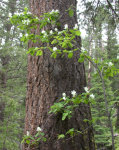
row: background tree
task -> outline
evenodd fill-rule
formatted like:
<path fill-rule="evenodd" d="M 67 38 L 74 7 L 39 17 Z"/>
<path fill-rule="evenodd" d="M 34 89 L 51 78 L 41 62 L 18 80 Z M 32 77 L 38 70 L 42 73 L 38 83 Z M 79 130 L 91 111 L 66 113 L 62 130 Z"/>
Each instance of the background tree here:
<path fill-rule="evenodd" d="M 26 79 L 26 55 L 24 52 L 23 43 L 19 42 L 20 38 L 20 33 L 10 22 L 10 17 L 20 10 L 22 13 L 25 2 L 13 0 L 9 0 L 7 1 L 1 1 L 0 4 L 0 42 L 1 40 L 0 49 L 0 149 L 3 150 L 17 150 L 21 149 L 21 141 L 23 133 L 23 129 L 25 106 L 25 102 L 24 104 L 25 99 L 26 83 L 25 85 Z"/>

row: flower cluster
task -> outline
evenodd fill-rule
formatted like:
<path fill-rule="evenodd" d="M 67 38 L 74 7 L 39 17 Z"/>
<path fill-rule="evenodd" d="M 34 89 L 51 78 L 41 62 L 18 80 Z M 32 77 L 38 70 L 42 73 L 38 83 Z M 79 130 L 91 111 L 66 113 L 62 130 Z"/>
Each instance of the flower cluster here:
<path fill-rule="evenodd" d="M 54 53 L 57 49 L 57 47 L 53 47 L 53 48 Z"/>
<path fill-rule="evenodd" d="M 24 23 L 22 24 L 29 25 L 30 24 L 30 20 L 28 19 L 26 20 L 21 21 Z"/>
<path fill-rule="evenodd" d="M 88 87 L 84 87 L 85 92 L 88 93 L 89 93 Z"/>
<path fill-rule="evenodd" d="M 73 29 L 77 30 L 78 29 L 78 25 L 76 23 Z"/>
<path fill-rule="evenodd" d="M 40 131 L 41 133 L 42 129 L 39 127 L 38 126 L 36 131 L 39 132 Z"/>
<path fill-rule="evenodd" d="M 72 97 L 75 97 L 77 94 L 75 90 L 73 90 L 72 92 L 71 90 Z M 66 93 L 62 93 L 63 99 L 64 100 L 66 100 Z"/>
<path fill-rule="evenodd" d="M 90 98 L 94 99 L 96 97 L 94 96 L 96 95 L 92 94 L 91 93 Z"/>
<path fill-rule="evenodd" d="M 65 30 L 68 29 L 68 24 L 65 24 L 64 27 Z"/>
<path fill-rule="evenodd" d="M 113 66 L 113 64 L 114 63 L 110 62 L 108 64 L 109 67 Z"/>
<path fill-rule="evenodd" d="M 47 32 L 43 30 L 41 32 L 45 38 L 46 36 L 47 38 Z"/>
<path fill-rule="evenodd" d="M 63 99 L 64 100 L 66 100 L 66 93 L 62 93 Z"/>
<path fill-rule="evenodd" d="M 55 10 L 54 9 L 49 13 L 53 14 L 51 13 L 59 13 L 59 10 Z"/>
<path fill-rule="evenodd" d="M 85 92 L 88 93 L 89 93 L 89 91 L 88 87 L 84 87 Z M 90 98 L 94 99 L 95 97 L 95 95 L 94 94 L 90 94 Z"/>
<path fill-rule="evenodd" d="M 74 98 L 77 94 L 75 90 L 71 91 L 71 93 Z"/>

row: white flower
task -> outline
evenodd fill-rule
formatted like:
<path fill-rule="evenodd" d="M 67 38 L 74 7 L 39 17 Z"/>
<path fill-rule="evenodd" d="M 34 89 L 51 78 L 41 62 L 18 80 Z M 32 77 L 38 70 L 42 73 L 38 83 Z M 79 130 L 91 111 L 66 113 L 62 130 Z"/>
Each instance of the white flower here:
<path fill-rule="evenodd" d="M 21 33 L 18 35 L 21 37 L 24 35 Z"/>
<path fill-rule="evenodd" d="M 71 91 L 72 96 L 75 97 L 77 93 L 76 92 L 74 89 L 73 91 Z"/>
<path fill-rule="evenodd" d="M 90 98 L 94 99 L 96 97 L 94 96 L 96 95 L 92 94 L 91 93 Z"/>
<path fill-rule="evenodd" d="M 57 28 L 54 29 L 57 33 L 58 29 Z"/>
<path fill-rule="evenodd" d="M 84 87 L 85 92 L 89 93 L 88 87 Z"/>
<path fill-rule="evenodd" d="M 36 15 L 36 19 L 39 20 L 39 19 Z"/>
<path fill-rule="evenodd" d="M 66 93 L 62 93 L 62 96 L 65 97 L 66 97 Z"/>
<path fill-rule="evenodd" d="M 55 11 L 53 8 L 52 11 L 49 13 L 54 13 Z"/>
<path fill-rule="evenodd" d="M 110 67 L 114 64 L 111 62 L 109 62 L 108 65 Z"/>
<path fill-rule="evenodd" d="M 46 33 L 43 29 L 41 33 L 44 34 Z"/>
<path fill-rule="evenodd" d="M 31 135 L 30 134 L 28 130 L 27 132 L 27 136 Z"/>
<path fill-rule="evenodd" d="M 29 19 L 21 21 L 24 23 L 22 24 L 29 25 L 30 21 Z"/>
<path fill-rule="evenodd" d="M 9 13 L 9 17 L 12 17 L 12 15 L 13 14 Z"/>
<path fill-rule="evenodd" d="M 86 52 L 86 51 L 83 46 L 81 50 L 82 52 Z"/>
<path fill-rule="evenodd" d="M 53 32 L 54 31 L 50 30 L 50 34 L 53 34 Z"/>
<path fill-rule="evenodd" d="M 60 10 L 56 10 L 54 11 L 58 13 L 59 11 Z"/>
<path fill-rule="evenodd" d="M 73 29 L 78 29 L 78 25 L 76 23 Z"/>
<path fill-rule="evenodd" d="M 28 35 L 26 32 L 25 36 L 27 37 Z"/>
<path fill-rule="evenodd" d="M 64 29 L 68 29 L 68 24 L 65 24 L 64 27 Z"/>
<path fill-rule="evenodd" d="M 66 100 L 66 97 L 63 97 L 63 100 Z"/>
<path fill-rule="evenodd" d="M 27 12 L 27 14 L 32 15 L 32 13 L 31 12 Z"/>
<path fill-rule="evenodd" d="M 57 47 L 53 47 L 53 51 L 56 51 L 57 49 Z"/>
<path fill-rule="evenodd" d="M 55 13 L 53 12 L 58 13 L 59 13 L 59 10 L 54 10 L 54 9 L 49 13 Z"/>
<path fill-rule="evenodd" d="M 39 127 L 38 126 L 36 131 L 41 131 L 43 130 Z"/>
<path fill-rule="evenodd" d="M 20 12 L 16 12 L 15 15 L 19 15 L 17 16 L 23 15 L 23 12 L 19 13 Z"/>

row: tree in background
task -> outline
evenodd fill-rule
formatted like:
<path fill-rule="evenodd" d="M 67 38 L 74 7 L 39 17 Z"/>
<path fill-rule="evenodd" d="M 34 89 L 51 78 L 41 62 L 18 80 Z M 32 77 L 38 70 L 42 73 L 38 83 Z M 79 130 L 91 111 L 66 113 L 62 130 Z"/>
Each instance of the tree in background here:
<path fill-rule="evenodd" d="M 97 63 L 103 63 L 103 64 L 107 61 L 108 63 L 113 65 L 113 64 L 117 65 L 118 61 L 117 57 L 119 49 L 117 41 L 116 31 L 118 27 L 118 17 L 117 13 L 119 8 L 117 3 L 119 3 L 117 1 L 109 2 L 108 0 L 106 1 L 102 1 L 98 0 L 100 1 L 82 1 L 84 5 L 84 11 L 83 16 L 84 14 L 83 20 L 80 24 L 81 28 L 82 27 L 82 23 L 86 29 L 87 33 L 87 37 L 83 40 L 83 46 L 85 50 L 88 50 L 89 55 L 94 58 L 97 59 Z M 95 93 L 95 98 L 96 102 L 92 106 L 92 114 L 94 121 L 95 119 L 94 126 L 95 132 L 94 132 L 96 144 L 97 144 L 97 148 L 110 149 L 114 149 L 114 142 L 113 144 L 113 148 L 112 147 L 111 137 L 110 134 L 111 132 L 109 128 L 109 123 L 107 119 L 106 107 L 105 106 L 104 97 L 102 88 L 102 84 L 97 74 L 96 73 L 96 69 L 91 66 L 92 74 L 90 71 L 90 81 L 88 85 L 91 85 L 93 93 Z M 115 140 L 115 146 L 117 149 L 118 145 L 116 141 L 118 138 L 117 130 L 115 130 L 115 123 L 118 112 L 116 113 L 116 108 L 119 108 L 118 107 L 118 95 L 116 89 L 118 89 L 118 76 L 117 74 L 114 78 L 110 77 L 110 78 L 104 80 L 106 89 L 106 94 L 108 101 L 108 111 L 110 115 L 109 116 L 112 123 L 113 129 L 115 133 L 113 134 L 112 139 Z M 89 74 L 87 74 L 87 79 L 89 76 Z M 116 139 L 115 138 L 115 134 L 117 136 Z M 87 69 L 85 70 L 89 70 L 88 66 Z M 103 70 L 107 69 L 105 68 L 105 66 Z M 117 107 L 116 106 L 117 103 Z"/>
<path fill-rule="evenodd" d="M 19 38 L 20 33 L 10 22 L 10 17 L 20 10 L 22 13 L 25 3 L 25 2 L 13 0 L 10 0 L 6 1 L 1 1 L 0 4 L 0 35 L 0 42 L 1 40 L 0 49 L 0 149 L 3 150 L 17 150 L 21 149 L 21 141 L 23 132 L 24 114 L 24 107 L 26 86 L 25 81 L 26 83 L 26 56 L 24 52 L 23 44 L 19 42 L 20 36 Z"/>

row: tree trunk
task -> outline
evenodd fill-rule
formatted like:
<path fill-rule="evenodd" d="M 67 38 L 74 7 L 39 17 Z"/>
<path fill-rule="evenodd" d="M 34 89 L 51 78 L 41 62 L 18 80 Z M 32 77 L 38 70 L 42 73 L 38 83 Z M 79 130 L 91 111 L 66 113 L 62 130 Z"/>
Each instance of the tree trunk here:
<path fill-rule="evenodd" d="M 53 115 L 49 114 L 50 107 L 60 98 L 62 97 L 62 93 L 64 92 L 68 95 L 70 95 L 71 91 L 74 90 L 78 93 L 84 92 L 84 88 L 86 84 L 85 72 L 83 63 L 79 64 L 78 61 L 79 55 L 76 51 L 73 58 L 69 59 L 66 57 L 57 57 L 56 59 L 50 58 L 50 52 L 45 50 L 44 55 L 40 57 L 34 56 L 28 56 L 28 72 L 27 89 L 26 108 L 25 131 L 29 131 L 31 135 L 36 134 L 36 129 L 39 125 L 45 134 L 48 142 L 40 142 L 38 148 L 34 147 L 36 146 L 30 148 L 30 150 L 37 150 L 35 149 L 42 150 L 93 150 L 95 149 L 92 126 L 87 122 L 82 121 L 85 119 L 91 120 L 91 115 L 89 105 L 81 104 L 75 111 L 72 118 L 69 120 L 61 121 L 61 114 Z M 67 10 L 72 4 L 76 8 L 76 0 L 30 0 L 30 4 L 31 12 L 39 17 L 42 13 L 50 11 L 53 9 L 59 9 L 61 16 L 62 16 L 60 20 L 62 29 L 64 28 L 64 24 L 68 24 L 71 29 L 77 22 L 76 14 L 76 10 L 73 17 L 69 17 Z M 58 140 L 57 138 L 58 134 L 63 134 L 71 128 L 75 128 L 83 132 L 83 134 L 79 134 L 72 138 L 69 137 L 63 140 Z M 30 42 L 28 46 L 33 48 L 34 44 Z M 77 39 L 79 46 L 81 46 L 81 40 Z M 28 149 L 27 146 L 24 146 L 24 150 Z"/>

